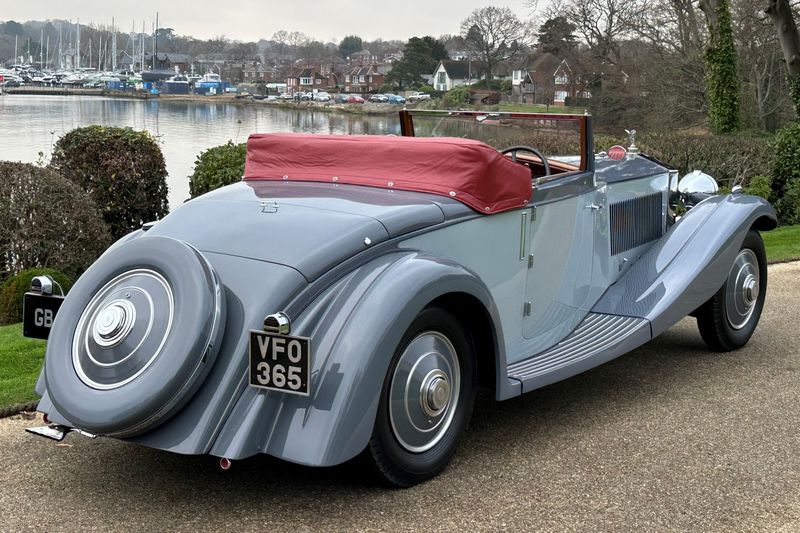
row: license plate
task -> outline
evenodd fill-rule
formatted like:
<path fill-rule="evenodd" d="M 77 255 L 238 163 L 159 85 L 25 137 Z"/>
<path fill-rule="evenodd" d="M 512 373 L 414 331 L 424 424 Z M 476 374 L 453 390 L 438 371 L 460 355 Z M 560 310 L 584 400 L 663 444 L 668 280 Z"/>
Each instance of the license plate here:
<path fill-rule="evenodd" d="M 55 317 L 64 299 L 60 296 L 43 295 L 32 293 L 25 293 L 23 301 L 23 335 L 30 338 L 47 339 L 49 335 Z"/>
<path fill-rule="evenodd" d="M 249 364 L 249 384 L 254 387 L 302 395 L 309 395 L 310 381 L 310 338 L 273 334 L 260 331 L 250 330 Z"/>

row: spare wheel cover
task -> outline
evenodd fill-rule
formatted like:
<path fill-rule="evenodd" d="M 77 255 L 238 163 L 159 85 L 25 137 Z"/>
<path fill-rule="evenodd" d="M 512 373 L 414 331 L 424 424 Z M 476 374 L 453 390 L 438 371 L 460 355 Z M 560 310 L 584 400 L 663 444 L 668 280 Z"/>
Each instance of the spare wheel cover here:
<path fill-rule="evenodd" d="M 224 293 L 216 273 L 200 252 L 184 242 L 161 236 L 145 236 L 124 243 L 108 251 L 78 279 L 61 307 L 50 334 L 45 361 L 45 374 L 47 390 L 56 409 L 77 427 L 98 434 L 121 437 L 138 435 L 160 424 L 182 407 L 203 381 L 213 363 L 220 344 L 225 317 Z"/>

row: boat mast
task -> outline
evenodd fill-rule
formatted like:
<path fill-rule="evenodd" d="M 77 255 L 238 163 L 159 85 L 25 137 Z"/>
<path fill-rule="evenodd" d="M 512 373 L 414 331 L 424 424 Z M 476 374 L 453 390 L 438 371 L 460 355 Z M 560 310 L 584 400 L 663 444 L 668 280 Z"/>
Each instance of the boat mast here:
<path fill-rule="evenodd" d="M 117 68 L 116 64 L 117 54 L 117 38 L 114 18 L 112 16 L 112 55 L 111 59 L 112 67 L 112 72 L 116 72 Z"/>
<path fill-rule="evenodd" d="M 15 35 L 15 39 L 14 58 L 14 63 L 16 64 L 18 61 L 18 37 L 19 36 Z"/>
<path fill-rule="evenodd" d="M 159 13 L 157 11 L 156 16 L 156 18 L 154 32 L 154 41 L 153 45 L 154 49 L 153 64 L 153 68 L 155 71 L 155 67 L 156 57 L 158 52 L 157 43 L 157 33 L 159 28 L 158 26 L 159 22 L 158 24 Z"/>
<path fill-rule="evenodd" d="M 76 30 L 77 32 L 77 36 L 76 40 L 77 42 L 76 59 L 76 70 L 80 71 L 80 22 L 78 18 L 77 22 L 77 26 Z"/>
<path fill-rule="evenodd" d="M 43 45 L 44 37 L 43 28 L 41 28 L 40 33 L 40 39 L 39 43 L 40 53 L 40 69 L 43 69 L 44 56 L 43 53 Z"/>

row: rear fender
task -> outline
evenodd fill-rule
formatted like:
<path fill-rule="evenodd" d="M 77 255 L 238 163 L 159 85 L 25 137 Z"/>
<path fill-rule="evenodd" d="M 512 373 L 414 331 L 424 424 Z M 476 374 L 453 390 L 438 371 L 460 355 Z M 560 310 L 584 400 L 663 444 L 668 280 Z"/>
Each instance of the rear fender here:
<path fill-rule="evenodd" d="M 745 237 L 749 229 L 772 230 L 777 224 L 775 212 L 771 205 L 760 197 L 741 194 L 713 196 L 701 202 L 690 210 L 604 294 L 592 312 L 647 318 L 651 324 L 653 337 L 657 336 L 693 311 L 716 293 L 723 284 Z"/>
<path fill-rule="evenodd" d="M 391 359 L 404 333 L 418 313 L 437 297 L 452 293 L 466 293 L 478 299 L 485 307 L 494 324 L 496 346 L 502 346 L 498 314 L 488 289 L 474 273 L 451 261 L 415 252 L 397 252 L 377 258 L 341 279 L 319 296 L 293 321 L 291 334 L 310 337 L 312 350 L 311 395 L 307 397 L 246 387 L 211 449 L 211 454 L 235 459 L 262 452 L 300 464 L 326 466 L 341 463 L 359 454 L 366 446 L 371 435 L 383 382 Z"/>

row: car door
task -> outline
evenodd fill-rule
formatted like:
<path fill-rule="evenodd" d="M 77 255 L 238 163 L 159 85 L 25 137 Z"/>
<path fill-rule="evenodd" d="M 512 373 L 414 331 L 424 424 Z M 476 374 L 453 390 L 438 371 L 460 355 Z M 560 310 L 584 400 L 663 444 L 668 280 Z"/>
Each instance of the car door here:
<path fill-rule="evenodd" d="M 566 179 L 562 183 L 550 183 L 546 190 L 535 193 L 533 214 L 529 229 L 527 256 L 527 278 L 523 306 L 523 335 L 529 347 L 527 355 L 533 355 L 550 347 L 569 334 L 586 315 L 595 296 L 592 290 L 592 274 L 594 262 L 598 212 L 602 210 L 602 193 L 594 187 L 591 174 Z"/>

